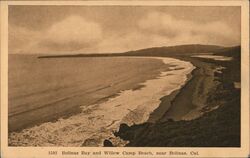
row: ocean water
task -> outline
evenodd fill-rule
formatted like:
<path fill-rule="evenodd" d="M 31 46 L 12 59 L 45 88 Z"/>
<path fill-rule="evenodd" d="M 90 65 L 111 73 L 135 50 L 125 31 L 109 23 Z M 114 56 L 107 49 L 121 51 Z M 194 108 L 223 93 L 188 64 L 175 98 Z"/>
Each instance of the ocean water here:
<path fill-rule="evenodd" d="M 186 62 L 170 58 L 153 58 L 131 57 L 74 58 L 61 58 L 39 59 L 35 56 L 23 55 L 9 55 L 9 122 L 9 145 L 14 146 L 102 146 L 103 139 L 115 139 L 111 133 L 117 129 L 121 123 L 136 124 L 147 121 L 150 114 L 159 105 L 161 97 L 169 94 L 173 91 L 180 88 L 186 82 L 187 76 L 194 68 L 191 63 Z"/>

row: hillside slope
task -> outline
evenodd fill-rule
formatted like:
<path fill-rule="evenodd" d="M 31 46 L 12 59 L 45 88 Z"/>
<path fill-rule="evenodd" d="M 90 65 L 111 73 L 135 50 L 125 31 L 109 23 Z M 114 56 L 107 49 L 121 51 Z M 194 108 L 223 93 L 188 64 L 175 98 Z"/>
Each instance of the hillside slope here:
<path fill-rule="evenodd" d="M 196 70 L 203 69 L 207 69 L 207 64 L 212 64 L 225 67 L 222 71 L 222 73 L 216 73 L 216 79 L 219 83 L 216 89 L 211 89 L 205 101 L 208 105 L 202 109 L 205 113 L 204 115 L 196 119 L 189 121 L 173 121 L 172 119 L 168 119 L 164 116 L 154 123 L 146 123 L 138 125 L 134 125 L 130 127 L 125 124 L 121 124 L 119 131 L 114 133 L 117 136 L 125 140 L 129 140 L 129 144 L 126 146 L 153 146 L 176 147 L 240 147 L 240 90 L 234 87 L 234 82 L 240 82 L 240 47 L 234 47 L 230 48 L 225 48 L 217 50 L 214 54 L 219 55 L 225 55 L 235 58 L 231 61 L 217 61 L 209 59 L 204 59 L 192 58 L 188 56 L 176 56 L 176 58 L 192 62 L 197 68 Z M 186 97 L 183 104 L 191 103 L 193 102 L 191 97 Z M 185 90 L 192 94 L 195 92 L 192 89 L 184 87 Z M 218 107 L 216 110 L 210 111 L 214 107 Z M 202 86 L 206 86 L 206 83 Z M 193 85 L 198 85 L 194 83 Z M 173 102 L 173 106 L 175 106 Z"/>

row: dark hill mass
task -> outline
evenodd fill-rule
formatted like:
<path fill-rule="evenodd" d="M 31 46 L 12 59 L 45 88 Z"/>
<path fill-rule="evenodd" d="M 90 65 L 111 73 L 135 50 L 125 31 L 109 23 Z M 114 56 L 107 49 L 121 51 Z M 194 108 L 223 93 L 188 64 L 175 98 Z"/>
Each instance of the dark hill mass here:
<path fill-rule="evenodd" d="M 201 45 L 198 44 L 194 45 L 183 45 L 164 47 L 159 47 L 144 49 L 135 51 L 131 51 L 124 53 L 127 55 L 140 55 L 153 56 L 174 55 L 186 55 L 195 54 L 200 53 L 198 54 L 208 53 L 220 50 L 224 48 L 224 47 L 212 45 Z"/>
<path fill-rule="evenodd" d="M 194 45 L 180 45 L 176 46 L 160 47 L 149 48 L 132 51 L 130 51 L 122 53 L 113 53 L 91 54 L 84 54 L 64 55 L 47 55 L 37 57 L 39 58 L 46 58 L 65 57 L 102 57 L 107 56 L 111 57 L 116 56 L 161 56 L 175 56 L 186 55 L 199 54 L 218 53 L 220 54 L 221 53 L 227 52 L 227 50 L 237 49 L 240 47 L 226 47 L 211 45 L 202 45 L 196 44 Z"/>

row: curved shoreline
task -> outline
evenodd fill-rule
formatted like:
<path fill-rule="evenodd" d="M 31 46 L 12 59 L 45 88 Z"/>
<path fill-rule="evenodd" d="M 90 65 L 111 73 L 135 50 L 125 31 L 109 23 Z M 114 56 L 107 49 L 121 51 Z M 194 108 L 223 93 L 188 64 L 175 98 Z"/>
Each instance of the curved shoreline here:
<path fill-rule="evenodd" d="M 129 115 L 135 115 L 137 112 L 140 116 L 141 111 L 143 110 L 142 107 L 144 107 L 144 109 L 149 109 L 148 107 L 150 106 L 146 105 L 143 105 L 133 110 L 129 113 L 127 118 L 123 119 L 124 120 L 120 123 L 126 123 L 130 125 L 134 124 L 138 124 L 146 122 L 152 122 L 152 118 L 151 118 L 154 112 L 154 111 L 158 109 L 162 102 L 162 98 L 167 97 L 168 97 L 167 101 L 168 100 L 171 102 L 175 95 L 188 83 L 191 78 L 192 80 L 192 72 L 197 68 L 190 62 L 184 61 L 179 59 L 167 57 L 130 57 L 133 58 L 149 58 L 162 60 L 165 64 L 174 66 L 169 68 L 171 69 L 171 70 L 164 72 L 159 76 L 158 75 L 158 79 L 163 78 L 166 76 L 170 75 L 169 77 L 171 76 L 173 72 L 181 71 L 185 66 L 185 70 L 183 73 L 186 74 L 181 77 L 185 77 L 184 78 L 181 83 L 178 83 L 177 86 L 170 88 L 172 89 L 163 90 L 161 94 L 161 97 L 157 98 L 158 102 L 154 104 L 150 104 L 151 109 L 147 112 L 147 115 L 143 120 L 139 121 L 134 121 L 136 120 L 130 121 L 128 120 Z M 157 80 L 157 78 L 153 79 L 151 79 L 146 81 L 146 82 L 139 84 L 145 87 L 150 85 L 150 83 L 146 83 L 153 80 Z M 181 63 L 185 65 L 176 65 L 175 66 L 176 62 L 180 62 L 179 64 Z M 161 115 L 156 117 L 158 117 L 158 119 L 157 120 L 161 118 Z M 169 62 L 169 59 L 172 60 L 170 64 Z M 165 109 L 164 112 L 165 112 L 169 109 Z M 164 85 L 164 84 L 165 83 L 161 84 Z M 159 115 L 159 113 L 156 114 Z M 176 81 L 171 81 L 174 82 Z"/>
<path fill-rule="evenodd" d="M 94 104 L 99 104 L 118 95 L 112 95 L 118 93 L 122 90 L 135 89 L 140 89 L 139 84 L 154 78 L 159 75 L 161 70 L 165 70 L 167 66 L 156 59 L 115 59 L 103 57 L 104 58 L 87 58 L 42 60 L 42 61 L 33 56 L 26 55 L 21 57 L 18 55 L 13 55 L 10 65 L 15 65 L 16 59 L 18 68 L 20 66 L 30 64 L 23 61 L 34 61 L 33 67 L 38 67 L 37 71 L 43 73 L 31 74 L 29 78 L 37 77 L 40 78 L 33 83 L 33 81 L 25 78 L 29 74 L 19 76 L 20 79 L 12 75 L 13 77 L 9 79 L 9 98 L 8 123 L 9 121 L 8 130 L 10 132 L 17 132 L 23 129 L 32 127 L 47 122 L 55 121 L 61 117 L 66 118 L 81 112 L 80 105 L 86 106 Z M 62 68 L 55 66 L 52 70 L 40 69 L 45 62 L 47 65 L 51 64 L 60 65 L 60 63 L 65 63 L 66 69 L 66 73 Z M 44 80 L 40 81 L 43 77 L 51 79 L 52 84 L 47 84 Z M 81 70 L 72 70 L 72 73 L 67 72 L 70 69 L 76 69 L 80 66 L 82 66 Z M 19 74 L 15 73 L 18 69 L 10 69 L 11 74 Z M 22 87 L 14 86 L 14 83 L 21 83 Z M 97 62 L 94 66 L 98 68 L 91 68 L 92 62 Z M 96 71 L 90 71 L 85 68 L 91 66 L 89 70 L 96 70 Z M 23 96 L 21 97 L 15 100 L 15 96 Z M 100 68 L 105 70 L 101 72 L 98 71 Z M 67 79 L 62 80 L 64 75 Z M 53 73 L 57 68 L 58 72 Z M 60 78 L 56 77 L 58 76 L 63 76 Z M 117 69 L 115 65 L 119 66 Z M 55 111 L 50 109 L 57 109 Z M 72 61 L 76 61 L 73 64 Z M 102 63 L 107 65 L 101 65 Z M 65 75 L 69 73 L 71 75 Z"/>
<path fill-rule="evenodd" d="M 53 141 L 57 146 L 77 146 L 82 144 L 82 142 L 88 140 L 87 146 L 102 146 L 103 140 L 111 136 L 112 132 L 113 131 L 118 129 L 120 124 L 125 122 L 131 125 L 146 122 L 150 114 L 154 110 L 159 106 L 161 96 L 162 97 L 171 94 L 175 90 L 180 89 L 186 82 L 187 76 L 193 69 L 192 64 L 188 62 L 172 58 L 167 58 L 151 57 L 154 58 L 161 59 L 166 64 L 174 64 L 172 71 L 163 72 L 160 76 L 154 79 L 149 80 L 139 85 L 145 85 L 138 90 L 126 90 L 120 93 L 119 96 L 112 98 L 105 102 L 98 105 L 94 105 L 86 107 L 82 107 L 82 112 L 67 119 L 60 119 L 56 122 L 52 123 L 50 122 L 25 130 L 21 133 L 16 133 L 15 137 L 21 136 L 21 138 L 29 133 L 41 134 L 45 139 L 49 136 L 55 137 Z M 50 146 L 53 144 L 46 143 L 46 140 L 37 140 L 38 142 L 34 141 L 33 145 L 46 146 Z M 172 83 L 166 87 L 162 86 L 170 79 Z M 63 134 L 65 130 L 70 132 L 67 139 Z M 179 73 L 179 81 L 176 80 L 174 73 Z M 28 141 L 30 143 L 23 146 L 32 146 L 32 143 Z M 44 133 L 43 130 L 47 130 L 48 134 Z M 140 58 L 150 58 L 148 57 L 137 57 Z M 153 92 L 156 96 L 151 95 Z M 59 137 L 64 137 L 66 138 L 57 138 Z M 171 90 L 168 89 L 172 86 Z M 132 96 L 133 100 L 130 100 Z M 76 133 L 71 133 L 72 131 Z M 67 142 L 60 142 L 63 141 Z"/>

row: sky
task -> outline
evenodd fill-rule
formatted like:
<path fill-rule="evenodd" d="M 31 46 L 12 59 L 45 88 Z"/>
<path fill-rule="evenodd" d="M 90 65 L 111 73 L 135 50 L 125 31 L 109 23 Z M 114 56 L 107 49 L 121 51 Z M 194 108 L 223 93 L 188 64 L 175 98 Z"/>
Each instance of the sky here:
<path fill-rule="evenodd" d="M 185 7 L 177 6 L 45 6 L 27 6 L 9 6 L 9 53 L 22 54 L 65 54 L 88 53 L 118 53 L 133 50 L 154 47 L 179 45 L 188 44 L 205 44 L 227 46 L 231 46 L 240 45 L 241 12 L 240 7 L 220 7 L 208 6 L 204 7 L 194 6 Z"/>

